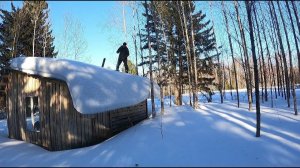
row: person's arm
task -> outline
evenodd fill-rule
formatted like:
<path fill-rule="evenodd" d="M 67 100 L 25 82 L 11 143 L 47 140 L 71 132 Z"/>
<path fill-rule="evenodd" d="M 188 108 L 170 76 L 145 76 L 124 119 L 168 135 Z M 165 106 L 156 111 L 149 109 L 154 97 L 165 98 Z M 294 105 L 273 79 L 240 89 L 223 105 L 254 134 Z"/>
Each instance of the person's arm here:
<path fill-rule="evenodd" d="M 119 53 L 121 49 L 121 47 L 119 47 L 116 53 Z"/>
<path fill-rule="evenodd" d="M 129 49 L 127 47 L 126 50 L 127 54 L 126 52 L 127 58 L 129 55 Z"/>

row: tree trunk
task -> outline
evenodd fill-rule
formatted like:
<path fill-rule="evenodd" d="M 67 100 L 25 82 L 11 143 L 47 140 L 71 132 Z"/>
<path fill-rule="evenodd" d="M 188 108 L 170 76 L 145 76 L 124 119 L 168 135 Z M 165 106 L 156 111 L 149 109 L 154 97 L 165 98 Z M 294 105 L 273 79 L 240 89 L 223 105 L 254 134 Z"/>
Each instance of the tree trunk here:
<path fill-rule="evenodd" d="M 169 101 L 170 104 L 170 108 L 172 105 L 172 88 L 170 84 L 169 87 L 169 93 L 170 93 L 169 97 L 170 103 Z"/>
<path fill-rule="evenodd" d="M 282 97 L 283 95 L 281 81 L 281 75 L 279 67 L 280 69 L 280 67 L 278 59 L 276 53 L 275 56 L 276 67 L 277 77 L 277 84 L 278 88 L 277 86 L 278 90 L 278 94 L 280 97 L 280 92 Z"/>
<path fill-rule="evenodd" d="M 246 40 L 243 25 L 241 21 L 238 8 L 238 4 L 237 1 L 234 1 L 234 3 L 237 19 L 239 26 L 241 36 L 243 51 L 244 49 L 244 55 L 246 60 L 245 61 L 247 73 L 247 77 L 246 81 L 248 88 L 248 102 L 249 106 L 248 108 L 250 112 L 252 108 L 252 80 L 250 66 L 248 54 Z"/>
<path fill-rule="evenodd" d="M 298 66 L 299 76 L 300 74 L 300 53 L 297 39 L 296 34 L 294 23 L 292 19 L 290 8 L 287 0 L 286 2 L 286 6 L 288 10 L 289 16 L 291 22 L 291 26 L 293 31 L 293 35 L 295 43 L 297 53 L 298 59 Z M 299 22 L 299 20 L 297 20 L 297 25 Z M 300 27 L 299 25 L 299 29 L 300 31 Z M 297 12 L 294 13 L 297 14 Z M 297 113 L 294 114 L 297 115 Z M 293 1 L 292 3 L 294 3 Z"/>
<path fill-rule="evenodd" d="M 33 45 L 32 52 L 32 57 L 35 57 L 35 44 L 36 32 L 36 28 L 37 20 L 34 20 L 34 28 L 33 32 L 34 30 L 33 34 L 32 47 Z"/>
<path fill-rule="evenodd" d="M 190 18 L 191 24 L 190 22 L 191 26 L 191 37 L 192 41 L 191 43 L 192 47 L 191 45 L 193 56 L 193 60 L 194 76 L 194 83 L 195 87 L 194 90 L 195 88 L 194 99 L 194 107 L 195 109 L 199 108 L 198 95 L 198 79 L 197 62 L 195 48 L 194 40 L 195 42 L 194 35 L 194 26 L 192 14 L 190 11 Z M 191 9 L 190 1 L 188 1 L 189 8 Z"/>
<path fill-rule="evenodd" d="M 300 22 L 298 14 L 297 8 L 295 4 L 295 1 L 291 1 L 293 10 L 294 12 L 294 16 L 295 16 L 298 29 L 298 33 L 300 34 Z M 300 73 L 300 54 L 298 51 L 298 65 L 299 75 Z"/>
<path fill-rule="evenodd" d="M 183 82 L 182 83 L 183 75 L 183 58 L 181 54 L 181 50 L 180 49 L 179 44 L 176 44 L 176 46 L 174 46 L 174 43 L 171 43 L 171 48 L 175 48 L 176 47 L 178 48 L 177 53 L 178 58 L 179 62 L 178 67 L 179 65 L 179 70 L 178 75 L 174 75 L 176 74 L 176 62 L 173 54 L 172 60 L 172 64 L 174 73 L 173 72 L 174 76 L 173 80 L 176 80 L 176 87 L 178 94 L 179 95 L 175 96 L 175 101 L 176 105 L 182 105 L 182 98 L 183 90 L 182 92 Z M 179 40 L 179 36 L 177 36 L 177 43 Z"/>
<path fill-rule="evenodd" d="M 283 96 L 285 100 L 287 99 L 286 88 L 285 86 L 286 82 L 284 75 L 285 70 L 284 67 L 283 63 L 283 59 L 280 53 L 277 53 L 277 54 L 279 58 L 278 61 L 279 59 L 281 74 L 281 86 L 283 90 L 283 93 L 282 98 Z"/>
<path fill-rule="evenodd" d="M 223 104 L 223 99 L 226 99 L 225 88 L 225 79 L 226 77 L 225 76 L 226 74 L 224 60 L 222 63 L 222 68 L 223 72 L 224 72 L 222 76 L 223 76 L 222 83 L 223 81 L 222 88 L 223 92 L 222 97 L 222 102 Z M 217 49 L 217 53 L 218 55 L 218 51 Z"/>
<path fill-rule="evenodd" d="M 136 75 L 138 75 L 138 65 L 137 56 L 138 58 L 137 53 L 137 42 L 136 37 L 137 39 L 136 23 L 135 19 L 134 18 L 134 33 L 133 37 L 135 50 L 135 65 Z M 136 11 L 137 11 L 135 7 L 133 10 L 134 14 L 133 12 L 133 18 L 136 13 L 137 15 Z"/>
<path fill-rule="evenodd" d="M 278 1 L 277 2 L 277 6 L 278 4 L 279 11 L 283 25 L 284 30 L 287 43 L 289 56 L 290 64 L 290 75 L 292 91 L 293 101 L 295 115 L 297 115 L 298 114 L 297 109 L 297 105 L 295 89 L 294 76 L 293 64 L 291 49 L 288 35 L 284 18 L 283 17 L 280 5 Z"/>
<path fill-rule="evenodd" d="M 127 36 L 126 23 L 125 8 L 125 1 L 120 2 L 122 3 L 122 7 L 123 21 L 123 30 L 125 34 L 125 40 L 123 41 L 127 41 Z"/>
<path fill-rule="evenodd" d="M 269 58 L 268 67 L 269 71 L 270 85 L 271 99 L 271 108 L 273 108 L 273 98 L 272 83 L 272 77 L 274 74 L 273 75 L 273 70 L 271 61 L 270 56 Z M 269 55 L 269 51 L 268 50 L 268 55 Z M 271 74 L 271 70 L 272 68 L 272 72 Z M 276 93 L 276 90 L 275 91 Z"/>
<path fill-rule="evenodd" d="M 160 91 L 161 107 L 161 115 L 164 115 L 164 97 L 163 86 L 161 86 Z"/>
<path fill-rule="evenodd" d="M 276 51 L 277 53 L 278 49 L 278 44 L 276 40 L 276 38 L 274 38 L 274 34 L 277 34 L 274 31 L 275 28 L 274 23 L 273 21 L 272 21 L 273 29 L 271 27 L 272 32 L 268 31 L 268 33 L 270 37 L 274 52 L 275 56 L 276 70 L 277 84 L 278 96 L 280 96 L 280 94 L 283 98 L 283 93 L 282 84 L 280 68 L 280 63 L 278 59 Z M 271 20 L 272 20 L 272 16 L 270 19 Z M 265 21 L 266 21 L 265 17 L 264 20 Z M 276 98 L 277 100 L 277 97 Z"/>
<path fill-rule="evenodd" d="M 231 53 L 232 62 L 234 70 L 235 78 L 236 91 L 237 97 L 237 103 L 238 107 L 240 106 L 239 97 L 239 93 L 238 88 L 239 90 L 237 75 L 236 66 L 234 57 L 233 48 L 231 37 L 229 31 L 229 27 L 226 11 L 223 0 L 222 3 L 222 8 L 223 14 L 225 21 L 226 26 L 226 30 L 229 42 L 230 49 Z"/>
<path fill-rule="evenodd" d="M 262 92 L 261 97 L 261 102 L 264 103 L 264 96 L 263 81 L 263 77 L 262 73 L 263 75 L 262 68 L 262 63 L 260 62 L 262 62 L 260 57 L 258 57 L 259 70 L 260 74 L 259 72 L 260 76 L 260 80 L 259 81 L 262 87 L 260 88 L 262 88 L 261 91 Z M 257 47 L 258 49 L 257 50 L 259 51 L 259 47 Z"/>
<path fill-rule="evenodd" d="M 259 41 L 260 49 L 261 56 L 262 60 L 263 79 L 264 83 L 261 85 L 265 84 L 264 85 L 265 92 L 264 90 L 265 97 L 262 98 L 262 99 L 264 98 L 266 102 L 267 101 L 268 101 L 267 83 L 266 71 L 265 66 L 265 62 L 263 52 L 262 42 L 260 34 L 260 27 L 258 23 L 257 17 L 256 10 L 255 6 L 253 6 L 254 16 L 257 27 L 257 32 Z"/>
<path fill-rule="evenodd" d="M 148 40 L 149 56 L 149 62 L 150 66 L 149 69 L 150 73 L 150 77 L 151 93 L 151 97 L 152 117 L 155 118 L 156 114 L 155 110 L 154 97 L 154 91 L 153 82 L 152 65 L 152 55 L 151 50 L 150 33 L 149 26 L 147 26 L 147 32 Z M 146 8 L 147 24 L 148 25 L 149 25 L 148 10 L 148 5 L 146 1 L 147 0 L 145 0 Z"/>
<path fill-rule="evenodd" d="M 276 85 L 275 82 L 275 75 L 274 70 L 272 64 L 270 52 L 269 47 L 268 41 L 266 37 L 266 33 L 265 28 L 266 27 L 262 26 L 262 30 L 263 36 L 265 43 L 267 51 L 268 61 L 269 76 L 270 80 L 271 92 L 271 105 L 273 109 L 273 96 L 272 91 L 274 85 L 275 97 L 277 99 Z M 266 20 L 264 14 L 262 14 L 263 18 L 263 20 L 260 19 L 260 24 L 263 25 L 263 22 Z M 260 6 L 260 3 L 259 4 Z"/>
<path fill-rule="evenodd" d="M 218 89 L 220 93 L 220 98 L 222 104 L 224 100 L 223 88 L 224 84 L 224 78 L 225 72 L 223 69 L 223 76 L 222 73 L 221 66 L 222 66 L 220 62 L 220 59 L 218 49 L 216 49 L 217 53 L 218 67 L 217 72 L 218 70 L 217 74 L 219 81 L 218 79 L 219 84 L 218 85 Z M 223 68 L 224 70 L 224 67 Z"/>
<path fill-rule="evenodd" d="M 191 95 L 191 87 L 193 92 L 193 83 L 191 75 L 192 76 L 193 76 L 192 73 L 193 70 L 191 68 L 190 49 L 189 44 L 189 39 L 187 31 L 187 27 L 185 26 L 187 26 L 184 13 L 184 10 L 182 11 L 183 15 L 182 17 L 184 18 L 181 18 L 181 11 L 179 7 L 178 6 L 178 10 L 180 19 L 181 27 L 183 31 L 183 35 L 186 46 L 185 46 L 187 58 L 188 75 L 189 85 L 188 84 L 189 89 L 189 93 L 190 101 L 189 100 L 190 106 L 192 106 Z M 180 0 L 180 6 L 183 10 L 182 6 L 182 3 Z M 192 87 L 191 85 L 192 83 Z"/>
<path fill-rule="evenodd" d="M 161 15 L 158 13 L 159 15 L 160 20 L 162 21 L 161 26 L 163 32 L 163 36 L 165 44 L 166 55 L 167 55 L 168 61 L 170 64 L 170 60 L 169 60 L 170 58 L 168 53 L 167 44 L 167 40 L 165 30 L 164 23 L 163 23 Z M 164 113 L 164 92 L 161 92 L 161 104 L 162 116 Z"/>
<path fill-rule="evenodd" d="M 254 69 L 255 87 L 256 106 L 256 118 L 257 122 L 256 127 L 256 137 L 260 137 L 260 108 L 259 91 L 259 80 L 258 71 L 256 55 L 255 48 L 254 38 L 253 31 L 252 22 L 251 11 L 251 5 L 254 5 L 249 3 L 252 3 L 248 1 L 245 1 L 247 14 L 248 21 L 250 33 L 250 37 L 252 53 Z"/>
<path fill-rule="evenodd" d="M 191 53 L 190 43 L 189 39 L 190 39 L 188 31 L 187 22 L 187 20 L 185 14 L 185 9 L 183 3 L 182 5 L 182 1 L 180 1 L 180 4 L 182 9 L 183 19 L 183 23 L 185 34 L 186 50 L 188 61 L 188 66 L 190 69 L 190 79 L 192 86 L 193 102 L 193 107 L 195 110 L 196 99 L 197 93 L 196 95 L 195 82 L 195 78 L 194 80 L 195 75 L 194 75 L 195 73 L 192 62 Z"/>
<path fill-rule="evenodd" d="M 225 88 L 224 89 L 225 85 L 225 82 L 224 77 L 225 73 L 224 68 L 225 70 L 224 66 L 224 64 L 222 68 L 221 66 L 220 59 L 218 48 L 216 46 L 217 57 L 218 65 L 217 70 L 216 77 L 218 80 L 218 89 L 220 93 L 220 99 L 222 104 L 224 100 L 224 95 L 225 95 L 227 94 L 224 94 Z M 214 37 L 215 39 L 214 25 L 214 21 L 212 18 L 212 25 L 213 29 L 212 29 Z M 210 0 L 209 5 L 210 5 L 210 9 L 212 12 L 212 3 Z M 223 67 L 223 71 L 222 70 Z"/>
<path fill-rule="evenodd" d="M 249 77 L 247 71 L 248 73 L 246 66 L 246 59 L 241 47 L 242 46 L 238 41 L 239 45 L 238 46 L 240 54 L 241 54 L 241 61 L 242 63 L 241 64 L 244 72 L 244 76 L 247 92 L 248 97 L 249 95 L 248 89 L 249 87 L 249 82 L 246 81 L 249 81 L 248 78 Z M 230 16 L 233 23 L 233 27 L 235 32 L 235 34 L 238 38 L 238 32 L 234 23 L 234 21 L 233 17 L 229 14 L 229 16 Z"/>
<path fill-rule="evenodd" d="M 156 37 L 157 56 L 158 70 L 158 75 L 157 77 L 158 83 L 161 89 L 160 90 L 161 107 L 161 113 L 163 116 L 164 112 L 164 106 L 163 101 L 164 103 L 163 88 L 162 90 L 163 86 L 162 83 L 163 83 L 161 75 L 161 54 L 159 48 L 159 42 L 160 42 L 159 40 L 157 28 L 158 26 L 158 18 L 156 14 L 156 10 L 154 8 L 153 11 L 154 27 L 154 29 Z M 153 2 L 154 1 L 151 1 L 152 7 L 155 8 L 155 6 Z"/>
<path fill-rule="evenodd" d="M 231 71 L 229 67 L 229 66 L 228 64 L 228 69 L 227 67 L 229 74 L 228 72 L 229 78 L 229 84 L 230 90 L 231 100 L 233 100 L 232 92 L 233 86 L 232 88 L 231 75 Z"/>
<path fill-rule="evenodd" d="M 276 13 L 275 8 L 273 2 L 274 1 L 271 1 L 272 9 L 274 10 L 271 10 L 271 15 L 275 15 L 272 17 L 275 18 L 275 21 L 277 33 L 278 39 L 279 41 L 281 54 L 283 58 L 284 69 L 285 79 L 286 87 L 287 99 L 288 107 L 290 107 L 290 80 L 289 80 L 287 64 L 285 53 L 282 41 L 281 36 L 279 24 L 278 22 Z M 270 3 L 269 6 L 270 8 Z"/>
<path fill-rule="evenodd" d="M 254 39 L 256 36 L 256 40 L 253 40 L 257 43 L 255 44 L 257 47 L 258 63 L 259 68 L 259 72 L 258 72 L 260 76 L 259 80 L 261 87 L 261 91 L 259 92 L 263 93 L 261 95 L 261 103 L 264 103 L 264 95 L 263 80 L 264 80 L 263 77 L 262 65 L 261 56 L 259 56 L 259 54 L 260 48 L 258 44 L 258 40 L 257 40 L 258 38 L 255 30 L 253 27 Z M 254 24 L 253 22 L 253 26 L 254 28 Z"/>
<path fill-rule="evenodd" d="M 274 52 L 275 56 L 276 69 L 277 85 L 278 95 L 281 96 L 279 95 L 283 96 L 282 86 L 281 83 L 281 79 L 280 66 L 279 61 L 276 53 L 276 49 L 277 51 L 275 41 L 273 35 L 271 35 L 271 32 L 268 32 L 270 37 L 273 48 L 275 53 Z M 266 21 L 265 18 L 264 21 Z M 276 98 L 277 100 L 277 95 Z M 275 84 L 274 85 L 275 87 Z"/>
<path fill-rule="evenodd" d="M 136 15 L 137 13 L 137 20 L 139 33 L 139 37 L 140 47 L 141 61 L 144 62 L 143 51 L 142 44 L 142 40 L 140 28 L 139 21 L 140 23 L 139 19 L 139 15 L 137 10 Z M 145 75 L 144 64 L 143 66 L 142 64 L 142 71 L 144 77 Z"/>

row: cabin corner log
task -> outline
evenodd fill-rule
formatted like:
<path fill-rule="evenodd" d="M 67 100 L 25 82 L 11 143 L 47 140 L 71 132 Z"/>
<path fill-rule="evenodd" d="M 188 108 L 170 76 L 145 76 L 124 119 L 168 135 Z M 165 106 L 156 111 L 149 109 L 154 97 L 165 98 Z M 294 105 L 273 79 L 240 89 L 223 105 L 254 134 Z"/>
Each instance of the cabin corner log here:
<path fill-rule="evenodd" d="M 133 106 L 132 106 L 95 114 L 80 114 L 74 107 L 67 84 L 64 81 L 27 74 L 19 71 L 11 70 L 8 76 L 7 96 L 8 118 L 8 122 L 9 138 L 12 138 L 29 142 L 41 146 L 46 149 L 52 151 L 71 149 L 88 146 L 101 142 L 130 127 L 147 118 L 147 99 Z M 37 96 L 40 110 L 40 132 L 31 131 L 26 129 L 26 123 L 25 98 L 29 96 Z"/>

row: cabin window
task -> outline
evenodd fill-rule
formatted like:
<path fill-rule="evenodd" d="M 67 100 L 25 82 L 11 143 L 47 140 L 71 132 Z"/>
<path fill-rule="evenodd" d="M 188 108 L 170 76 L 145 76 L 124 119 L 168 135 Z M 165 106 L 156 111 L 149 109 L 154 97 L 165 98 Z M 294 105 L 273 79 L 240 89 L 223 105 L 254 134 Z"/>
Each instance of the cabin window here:
<path fill-rule="evenodd" d="M 26 109 L 26 114 L 25 118 L 26 122 L 26 129 L 30 131 L 40 132 L 40 111 L 38 97 L 36 96 L 25 97 Z"/>

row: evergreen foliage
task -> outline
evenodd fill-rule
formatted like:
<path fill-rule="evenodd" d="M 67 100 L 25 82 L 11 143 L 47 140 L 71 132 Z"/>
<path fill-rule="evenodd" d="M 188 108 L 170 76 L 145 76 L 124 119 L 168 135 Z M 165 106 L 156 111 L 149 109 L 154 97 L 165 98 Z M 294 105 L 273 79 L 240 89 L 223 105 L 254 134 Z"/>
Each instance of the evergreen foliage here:
<path fill-rule="evenodd" d="M 187 54 L 185 49 L 186 45 L 184 39 L 184 31 L 180 22 L 180 18 L 182 14 L 178 12 L 179 6 L 178 2 L 171 1 L 157 2 L 153 1 L 148 4 L 148 16 L 143 12 L 143 16 L 149 19 L 149 25 L 145 24 L 145 29 L 141 29 L 145 32 L 142 36 L 143 49 L 148 49 L 146 30 L 148 26 L 150 30 L 150 35 L 151 47 L 154 51 L 152 62 L 154 66 L 154 70 L 157 74 L 158 68 L 157 63 L 160 58 L 160 69 L 162 73 L 158 80 L 158 83 L 165 84 L 173 80 L 173 83 L 180 83 L 174 79 L 170 79 L 175 75 L 177 78 L 181 72 L 182 74 L 182 78 L 176 80 L 182 80 L 182 85 L 188 85 L 189 82 L 188 77 L 188 66 L 190 66 L 187 59 Z M 193 23 L 195 42 L 194 40 L 195 46 L 198 84 L 197 90 L 200 91 L 210 92 L 214 84 L 214 69 L 218 66 L 217 61 L 217 57 L 220 53 L 215 54 L 216 48 L 216 39 L 210 21 L 206 19 L 206 15 L 201 11 L 196 11 L 195 8 L 194 1 L 189 9 L 188 2 L 182 2 L 185 8 L 185 12 L 187 16 L 192 13 L 193 21 L 187 20 L 189 36 L 191 36 L 191 24 Z M 144 56 L 144 62 L 139 63 L 139 66 L 144 65 L 149 65 L 149 60 L 148 56 Z M 144 2 L 143 4 L 144 8 L 146 6 Z M 194 58 L 193 53 L 192 56 L 192 61 Z"/>
<path fill-rule="evenodd" d="M 53 50 L 55 50 L 53 42 L 54 42 L 54 38 L 52 34 L 51 26 L 48 20 L 48 5 L 46 1 L 23 1 L 23 7 L 19 8 L 15 7 L 11 2 L 11 11 L 0 9 L 0 16 L 2 20 L 0 23 L 0 50 L 1 66 L 5 66 L 10 58 L 21 56 L 29 56 L 50 57 L 54 57 L 58 54 Z M 34 27 L 35 29 L 35 38 L 34 42 L 35 44 L 34 55 L 33 50 Z"/>

